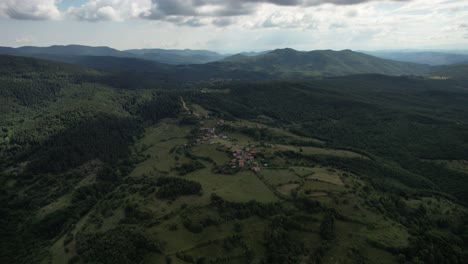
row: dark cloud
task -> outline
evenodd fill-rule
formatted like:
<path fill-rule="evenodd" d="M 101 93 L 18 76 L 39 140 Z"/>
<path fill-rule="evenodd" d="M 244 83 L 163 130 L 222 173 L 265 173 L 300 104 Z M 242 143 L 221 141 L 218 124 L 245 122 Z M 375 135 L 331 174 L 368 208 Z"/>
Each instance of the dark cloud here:
<path fill-rule="evenodd" d="M 179 23 L 178 24 L 178 25 L 185 26 L 196 27 L 200 27 L 205 25 L 206 24 L 196 18 L 191 18 Z"/>
<path fill-rule="evenodd" d="M 24 20 L 45 20 L 49 18 L 47 15 L 39 15 L 39 16 L 35 14 L 24 12 L 19 11 L 15 9 L 9 9 L 5 12 L 7 16 L 13 19 Z"/>
<path fill-rule="evenodd" d="M 181 16 L 204 17 L 227 17 L 247 15 L 255 12 L 257 5 L 267 3 L 282 6 L 301 6 L 305 7 L 312 6 L 316 6 L 324 4 L 345 5 L 353 5 L 362 3 L 383 0 L 152 0 L 153 5 L 151 10 L 143 15 L 142 16 L 147 19 L 164 20 L 168 16 Z M 389 0 L 403 2 L 412 0 Z"/>
<path fill-rule="evenodd" d="M 230 25 L 234 23 L 234 20 L 230 18 L 217 18 L 212 21 L 212 24 L 218 27 L 225 27 Z"/>

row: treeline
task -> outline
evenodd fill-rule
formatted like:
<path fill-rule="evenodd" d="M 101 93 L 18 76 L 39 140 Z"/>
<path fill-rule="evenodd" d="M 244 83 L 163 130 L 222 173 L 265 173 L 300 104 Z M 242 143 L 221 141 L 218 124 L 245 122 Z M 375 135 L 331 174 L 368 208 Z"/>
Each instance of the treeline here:
<path fill-rule="evenodd" d="M 97 71 L 77 66 L 37 59 L 22 57 L 0 55 L 0 97 L 11 99 L 12 98 L 22 105 L 29 106 L 46 101 L 56 99 L 62 89 L 67 87 L 73 84 L 86 82 L 86 80 L 96 79 L 103 74 Z"/>
<path fill-rule="evenodd" d="M 306 254 L 306 250 L 304 244 L 293 238 L 293 236 L 287 232 L 295 229 L 295 225 L 291 225 L 291 219 L 282 215 L 274 218 L 271 223 L 269 230 L 266 231 L 264 240 L 265 242 L 266 256 L 262 263 L 279 264 L 292 264 L 299 263 L 302 255 Z"/>
<path fill-rule="evenodd" d="M 34 174 L 50 172 L 55 173 L 62 172 L 80 165 L 88 161 L 96 159 L 110 163 L 114 163 L 121 159 L 128 157 L 129 153 L 128 147 L 141 132 L 141 128 L 135 119 L 125 118 L 108 115 L 100 115 L 91 120 L 84 120 L 61 133 L 53 137 L 42 145 L 33 155 L 32 161 L 28 166 L 29 173 Z"/>
<path fill-rule="evenodd" d="M 138 114 L 145 120 L 151 123 L 155 123 L 159 121 L 164 118 L 168 118 L 177 116 L 181 108 L 181 103 L 177 95 L 172 93 L 160 93 L 156 95 L 149 101 L 140 106 L 138 110 Z"/>
<path fill-rule="evenodd" d="M 50 101 L 57 98 L 60 92 L 63 87 L 69 85 L 65 82 L 61 84 L 62 80 L 58 81 L 37 80 L 21 79 L 8 79 L 0 78 L 0 98 L 9 98 L 6 100 L 16 100 L 20 104 L 24 106 L 30 106 L 46 101 Z"/>
<path fill-rule="evenodd" d="M 2 236 L 0 254 L 0 263 L 32 263 L 41 262 L 37 258 L 41 256 L 38 252 L 50 241 L 61 235 L 68 233 L 75 225 L 100 199 L 113 190 L 113 189 L 130 170 L 123 164 L 117 164 L 116 168 L 108 166 L 96 167 L 96 181 L 92 184 L 83 186 L 75 189 L 76 184 L 85 176 L 86 172 L 75 173 L 71 172 L 58 175 L 45 175 L 32 179 L 24 179 L 18 178 L 18 187 L 27 186 L 28 190 L 21 196 L 16 195 L 17 189 L 6 191 L 0 195 L 0 201 L 2 205 L 0 212 L 2 225 L 0 229 L 0 235 Z M 37 217 L 37 210 L 58 199 L 68 193 L 72 194 L 70 203 L 40 217 Z M 73 238 L 67 235 L 66 244 L 70 243 Z"/>
<path fill-rule="evenodd" d="M 180 196 L 187 195 L 195 195 L 200 193 L 202 189 L 201 184 L 197 182 L 178 178 L 172 177 L 161 177 L 157 180 L 156 184 L 159 188 L 155 194 L 160 198 L 165 198 L 174 199 Z"/>
<path fill-rule="evenodd" d="M 250 201 L 246 203 L 241 203 L 226 201 L 221 197 L 214 193 L 212 193 L 211 198 L 211 205 L 216 208 L 225 219 L 245 219 L 251 216 L 256 215 L 262 217 L 266 217 L 274 215 L 281 214 L 287 210 L 279 203 L 268 203 L 266 204 L 255 201 Z"/>
<path fill-rule="evenodd" d="M 196 160 L 191 160 L 190 162 L 181 164 L 181 165 L 176 167 L 175 170 L 179 172 L 177 173 L 182 176 L 199 169 L 205 168 L 205 166 L 200 162 Z"/>
<path fill-rule="evenodd" d="M 78 255 L 73 258 L 71 262 L 76 263 L 83 261 L 86 263 L 95 262 L 105 264 L 125 264 L 138 263 L 142 261 L 145 255 L 151 252 L 160 252 L 162 246 L 149 240 L 142 229 L 137 227 L 122 225 L 102 233 L 78 233 L 76 236 L 76 250 Z"/>

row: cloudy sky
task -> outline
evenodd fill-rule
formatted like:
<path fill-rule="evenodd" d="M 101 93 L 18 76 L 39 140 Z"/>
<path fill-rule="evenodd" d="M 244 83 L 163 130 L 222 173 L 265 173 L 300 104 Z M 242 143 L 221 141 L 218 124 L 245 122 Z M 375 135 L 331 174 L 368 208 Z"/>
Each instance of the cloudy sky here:
<path fill-rule="evenodd" d="M 328 49 L 353 49 L 357 50 L 400 49 L 468 49 L 468 0 L 0 0 L 0 46 L 45 46 L 57 44 L 78 44 L 98 46 L 110 46 L 118 49 L 141 48 L 176 48 L 207 49 L 225 52 L 232 52 L 290 47 L 301 50 Z"/>

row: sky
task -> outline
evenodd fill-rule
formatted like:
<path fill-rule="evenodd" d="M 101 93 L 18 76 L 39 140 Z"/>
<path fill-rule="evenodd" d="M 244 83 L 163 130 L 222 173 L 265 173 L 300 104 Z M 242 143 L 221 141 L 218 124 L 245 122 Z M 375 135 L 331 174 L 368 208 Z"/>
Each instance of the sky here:
<path fill-rule="evenodd" d="M 468 49 L 468 0 L 0 0 L 0 46 L 42 46 L 76 44 L 95 46 L 109 46 L 120 50 L 136 48 L 205 49 L 228 53 L 244 51 L 257 51 L 288 47 L 300 50 L 333 49 L 373 50 L 400 49 Z"/>

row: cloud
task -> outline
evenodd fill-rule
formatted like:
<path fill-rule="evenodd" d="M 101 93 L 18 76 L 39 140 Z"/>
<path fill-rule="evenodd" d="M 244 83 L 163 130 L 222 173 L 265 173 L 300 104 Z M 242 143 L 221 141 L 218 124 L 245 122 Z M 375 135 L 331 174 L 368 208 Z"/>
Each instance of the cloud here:
<path fill-rule="evenodd" d="M 47 20 L 58 19 L 62 16 L 57 6 L 58 0 L 1 0 L 0 5 L 0 17 L 6 17 L 11 19 L 26 20 Z"/>
<path fill-rule="evenodd" d="M 310 15 L 302 13 L 284 12 L 276 12 L 269 16 L 259 24 L 259 27 L 268 28 L 279 28 L 283 29 L 292 28 L 303 28 L 312 29 L 317 27 L 317 21 Z"/>
<path fill-rule="evenodd" d="M 170 21 L 177 17 L 193 18 L 198 17 L 207 17 L 216 19 L 254 14 L 260 6 L 268 4 L 275 6 L 300 7 L 310 7 L 324 4 L 343 5 L 352 5 L 369 2 L 382 1 L 380 0 L 137 0 L 133 1 L 129 0 L 91 0 L 78 7 L 73 7 L 68 10 L 67 15 L 79 20 L 95 21 L 106 20 L 122 20 L 134 18 L 142 18 L 150 20 Z M 217 20 L 212 23 L 217 26 L 229 25 L 229 23 L 219 23 L 223 20 Z M 388 0 L 401 2 L 411 0 Z"/>
<path fill-rule="evenodd" d="M 235 20 L 231 18 L 217 18 L 212 20 L 212 24 L 218 27 L 225 27 L 231 25 L 235 22 Z"/>
<path fill-rule="evenodd" d="M 30 35 L 25 35 L 27 36 L 22 36 L 15 39 L 15 43 L 20 44 L 18 45 L 23 45 L 31 43 L 36 41 L 36 38 L 35 37 Z"/>
<path fill-rule="evenodd" d="M 198 27 L 204 26 L 206 23 L 201 20 L 201 19 L 193 17 L 191 18 L 186 18 L 178 16 L 170 16 L 172 17 L 168 17 L 163 21 L 168 22 L 175 24 L 179 26 Z"/>
<path fill-rule="evenodd" d="M 195 18 L 212 18 L 211 23 L 204 23 L 222 27 L 230 25 L 229 20 L 221 20 L 224 18 L 251 15 L 257 12 L 259 8 L 264 5 L 291 7 L 310 7 L 324 4 L 341 5 L 353 5 L 361 3 L 383 1 L 381 0 L 90 0 L 79 6 L 72 6 L 62 14 L 56 5 L 63 0 L 0 0 L 0 16 L 13 19 L 36 20 L 41 20 L 60 19 L 63 14 L 65 18 L 70 18 L 81 21 L 121 21 L 132 19 L 141 18 L 151 20 L 170 21 L 177 17 L 185 18 L 188 24 L 197 25 L 201 23 L 195 23 Z M 387 0 L 400 2 L 411 0 Z"/>
<path fill-rule="evenodd" d="M 280 6 L 294 6 L 307 7 L 316 6 L 324 4 L 343 5 L 352 5 L 369 2 L 382 1 L 380 0 L 152 0 L 152 7 L 150 11 L 142 16 L 145 17 L 143 18 L 161 20 L 166 16 L 174 15 L 179 16 L 198 16 L 221 17 L 237 16 L 246 15 L 254 13 L 259 5 L 264 4 L 268 4 Z M 390 1 L 404 2 L 412 0 L 391 0 Z"/>
<path fill-rule="evenodd" d="M 329 28 L 332 29 L 345 28 L 349 26 L 345 23 L 339 22 L 334 22 L 330 24 Z"/>
<path fill-rule="evenodd" d="M 77 20 L 92 21 L 121 21 L 129 19 L 138 18 L 150 10 L 152 4 L 150 0 L 91 0 L 78 7 L 71 7 L 66 11 L 66 16 Z"/>

